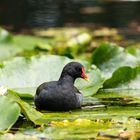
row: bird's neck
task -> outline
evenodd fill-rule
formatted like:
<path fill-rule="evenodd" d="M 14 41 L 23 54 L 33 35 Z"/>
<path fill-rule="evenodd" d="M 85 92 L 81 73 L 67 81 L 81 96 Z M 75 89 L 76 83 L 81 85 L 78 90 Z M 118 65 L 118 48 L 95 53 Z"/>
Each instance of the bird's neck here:
<path fill-rule="evenodd" d="M 69 75 L 61 74 L 60 78 L 59 79 L 59 83 L 60 81 L 63 85 L 63 82 L 65 84 L 74 85 L 75 79 L 75 78 Z"/>

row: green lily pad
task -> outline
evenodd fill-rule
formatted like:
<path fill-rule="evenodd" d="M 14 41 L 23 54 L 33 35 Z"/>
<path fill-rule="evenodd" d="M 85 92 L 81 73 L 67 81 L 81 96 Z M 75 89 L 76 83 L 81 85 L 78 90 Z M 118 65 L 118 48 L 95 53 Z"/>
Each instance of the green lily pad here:
<path fill-rule="evenodd" d="M 134 67 L 134 68 L 127 66 L 117 69 L 113 74 L 112 77 L 106 80 L 103 85 L 103 88 L 98 91 L 98 93 L 93 97 L 95 97 L 102 100 L 99 101 L 105 104 L 110 104 L 115 105 L 113 104 L 122 105 L 130 105 L 130 104 L 135 106 L 140 104 L 140 88 L 139 84 L 140 78 L 140 66 Z"/>
<path fill-rule="evenodd" d="M 138 59 L 136 57 L 125 51 L 125 49 L 114 44 L 102 44 L 100 47 L 95 50 L 93 54 L 92 59 L 93 64 L 95 64 L 103 73 L 106 78 L 107 78 L 111 77 L 112 73 L 117 69 L 120 67 L 125 66 L 130 66 L 134 67 L 139 64 Z"/>
<path fill-rule="evenodd" d="M 20 97 L 15 93 L 17 92 L 14 92 L 10 90 L 9 89 L 7 96 L 8 97 L 10 98 L 17 103 L 18 103 L 21 109 L 21 111 L 24 115 L 26 118 L 27 119 L 31 121 L 35 124 L 37 125 L 46 124 L 48 123 L 47 117 L 43 116 L 45 115 L 43 114 L 35 109 L 35 108 L 24 101 L 20 99 Z"/>
<path fill-rule="evenodd" d="M 112 88 L 127 89 L 140 89 L 139 83 L 140 81 L 140 66 L 138 66 L 134 68 L 126 66 L 124 67 L 122 67 L 118 69 L 113 73 L 112 77 L 104 82 L 103 87 L 105 89 Z"/>
<path fill-rule="evenodd" d="M 48 51 L 51 50 L 51 46 L 49 44 L 49 40 L 47 39 L 42 38 L 33 36 L 25 35 L 18 35 L 12 36 L 12 34 L 11 34 L 7 31 L 1 28 L 0 29 L 0 61 L 2 61 L 13 57 L 20 54 L 20 55 L 24 54 L 25 51 L 34 51 L 36 49 L 34 48 L 45 46 Z M 35 52 L 32 52 L 32 53 L 33 54 Z"/>
<path fill-rule="evenodd" d="M 33 50 L 37 45 L 42 44 L 48 44 L 49 41 L 46 37 L 46 39 L 38 37 L 27 35 L 17 35 L 13 37 L 13 43 L 17 45 L 17 47 L 22 48 L 24 50 Z"/>
<path fill-rule="evenodd" d="M 125 128 L 127 133 L 132 132 L 130 136 L 132 135 L 134 139 L 137 139 L 140 133 L 139 129 L 140 127 L 140 123 L 139 121 L 135 119 L 135 116 L 139 115 L 139 107 L 108 107 L 110 108 L 85 111 L 65 112 L 58 113 L 48 112 L 45 116 L 50 119 L 50 125 L 34 128 L 23 128 L 17 132 L 13 136 L 11 133 L 6 135 L 6 134 L 1 136 L 0 139 L 4 140 L 11 139 L 9 140 L 16 139 L 37 139 L 37 140 L 42 138 L 53 139 L 72 139 L 77 140 L 86 139 L 97 138 L 97 134 L 100 132 L 110 135 L 117 136 L 120 134 L 120 129 L 122 133 Z M 104 118 L 102 117 L 105 116 Z"/>
<path fill-rule="evenodd" d="M 0 28 L 0 43 L 6 43 L 11 42 L 13 38 L 12 37 L 12 36 L 9 32 L 2 28 Z"/>
<path fill-rule="evenodd" d="M 20 108 L 18 104 L 11 99 L 5 96 L 0 96 L 0 114 L 1 112 L 0 119 L 0 132 L 3 132 L 11 128 L 17 120 L 20 114 Z"/>
<path fill-rule="evenodd" d="M 42 83 L 48 81 L 58 80 L 64 65 L 71 61 L 75 61 L 76 60 L 69 59 L 66 57 L 57 56 L 49 55 L 47 56 L 44 55 L 40 56 L 34 56 L 29 58 L 19 57 L 13 59 L 9 61 L 5 61 L 2 65 L 0 69 L 0 77 L 1 85 L 2 85 L 15 90 L 20 93 L 25 93 L 27 96 L 27 93 L 34 95 L 37 87 L 38 86 Z M 79 79 L 79 85 L 77 82 L 77 86 L 81 89 L 82 93 L 86 95 L 90 95 L 94 93 L 100 88 L 101 88 L 103 83 L 103 79 L 98 69 L 94 69 L 96 70 L 91 70 L 89 73 L 90 82 L 84 81 L 83 79 Z M 86 69 L 88 69 L 89 65 L 87 62 L 83 62 L 84 66 L 85 64 Z"/>
<path fill-rule="evenodd" d="M 97 69 L 91 70 L 90 69 L 88 73 L 89 79 L 89 81 L 86 81 L 82 79 L 78 79 L 76 82 L 76 84 L 77 88 L 81 90 L 82 94 L 83 92 L 85 96 L 90 96 L 95 94 L 99 89 L 103 87 L 104 79 L 101 74 L 100 70 L 96 68 Z"/>
<path fill-rule="evenodd" d="M 128 47 L 126 50 L 127 52 L 133 55 L 137 58 L 138 58 L 138 59 L 140 63 L 140 48 Z"/>
<path fill-rule="evenodd" d="M 20 105 L 22 113 L 26 116 L 26 118 L 33 122 L 35 124 L 43 125 L 44 124 L 52 124 L 50 125 L 56 124 L 56 126 L 46 127 L 42 127 L 42 129 L 38 129 L 39 130 L 44 134 L 42 135 L 48 136 L 52 138 L 58 137 L 58 133 L 60 135 L 61 130 L 62 131 L 66 133 L 65 138 L 77 138 L 75 137 L 81 138 L 81 133 L 84 138 L 89 138 L 89 134 L 93 137 L 97 136 L 97 133 L 100 131 L 108 132 L 110 134 L 116 134 L 120 129 L 126 128 L 130 130 L 131 128 L 139 128 L 139 121 L 134 118 L 139 118 L 140 114 L 139 111 L 140 107 L 127 107 L 115 106 L 104 108 L 96 108 L 88 110 L 77 110 L 69 112 L 49 112 L 47 111 L 43 113 L 37 111 L 30 105 L 19 98 L 16 93 L 9 91 L 7 97 L 18 103 Z M 38 137 L 40 133 L 40 132 L 34 133 L 37 129 L 35 130 L 29 131 L 29 130 L 24 133 L 26 131 L 23 129 L 22 128 L 23 134 L 30 134 L 30 135 L 34 134 L 34 136 Z M 74 132 L 78 129 L 79 132 L 75 135 L 74 136 Z M 58 138 L 64 138 L 64 136 L 61 136 Z M 111 132 L 113 128 L 113 133 L 111 133 Z M 73 135 L 69 135 L 69 131 L 71 134 Z M 86 131 L 87 129 L 86 133 L 82 133 Z M 132 129 L 133 130 L 135 131 L 135 129 Z M 88 135 L 85 134 L 87 133 Z M 15 137 L 16 139 L 16 134 Z"/>
<path fill-rule="evenodd" d="M 13 42 L 13 36 L 7 31 L 1 28 L 0 29 L 0 62 L 14 56 L 18 53 L 21 52 L 21 49 L 17 48 L 15 44 Z"/>
<path fill-rule="evenodd" d="M 14 56 L 22 51 L 21 49 L 16 47 L 14 44 L 10 43 L 2 43 L 4 44 L 0 44 L 0 60 L 1 62 Z"/>

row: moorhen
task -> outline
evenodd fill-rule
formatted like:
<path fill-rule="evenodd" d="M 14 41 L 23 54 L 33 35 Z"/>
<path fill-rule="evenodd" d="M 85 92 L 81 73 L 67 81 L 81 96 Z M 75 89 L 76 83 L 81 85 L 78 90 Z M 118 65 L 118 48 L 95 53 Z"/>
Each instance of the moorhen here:
<path fill-rule="evenodd" d="M 69 62 L 63 69 L 61 75 L 58 81 L 56 81 L 46 82 L 42 84 L 37 88 L 35 97 L 34 99 L 36 108 L 39 110 L 43 110 L 58 111 L 69 111 L 69 110 L 81 108 L 82 101 L 83 97 L 81 93 L 79 91 L 74 85 L 76 78 L 82 78 L 86 80 L 88 80 L 88 77 L 85 72 L 83 65 L 77 62 Z"/>

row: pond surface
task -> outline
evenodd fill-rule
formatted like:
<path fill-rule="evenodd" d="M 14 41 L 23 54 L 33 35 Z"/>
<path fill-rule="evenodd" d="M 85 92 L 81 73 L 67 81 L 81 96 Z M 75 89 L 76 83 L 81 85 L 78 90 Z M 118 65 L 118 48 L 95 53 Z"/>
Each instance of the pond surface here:
<path fill-rule="evenodd" d="M 0 23 L 5 25 L 9 24 L 13 24 L 14 25 L 16 29 L 24 27 L 39 27 L 41 28 L 46 27 L 50 27 L 63 26 L 70 23 L 74 23 L 75 25 L 78 23 L 88 23 L 89 25 L 92 23 L 96 23 L 99 25 L 106 25 L 113 26 L 122 27 L 126 26 L 132 22 L 139 22 L 140 20 L 140 15 L 139 17 L 140 9 L 140 2 L 138 1 L 130 1 L 104 0 L 106 1 L 99 0 L 95 0 L 93 1 L 89 0 L 85 1 L 81 0 L 71 0 L 67 1 L 63 0 L 52 0 L 54 1 L 46 0 L 41 1 L 35 0 L 26 0 L 28 1 L 19 0 L 21 1 L 15 0 L 11 2 L 10 0 L 5 0 L 7 1 L 2 1 L 0 2 L 0 6 L 2 10 L 0 12 L 0 19 L 1 17 Z"/>
<path fill-rule="evenodd" d="M 55 138 L 62 139 L 93 139 L 98 138 L 96 139 L 101 139 L 101 135 L 103 134 L 102 138 L 106 139 L 115 137 L 119 139 L 123 134 L 130 138 L 134 139 L 138 139 L 140 136 L 140 124 L 139 120 L 140 116 L 139 96 L 140 90 L 122 90 L 116 89 L 116 92 L 112 92 L 108 90 L 109 91 L 100 92 L 96 95 L 93 97 L 97 97 L 97 99 L 85 98 L 84 100 L 84 104 L 89 104 L 89 103 L 94 101 L 96 105 L 91 110 L 91 106 L 88 107 L 78 111 L 65 112 L 59 113 L 61 112 L 55 113 L 46 113 L 46 117 L 51 120 L 49 121 L 51 122 L 49 128 L 48 126 L 43 130 L 43 134 L 48 137 L 46 138 L 53 139 L 57 139 Z M 107 105 L 105 106 L 101 106 L 102 103 L 102 105 Z"/>
<path fill-rule="evenodd" d="M 18 46 L 32 50 L 36 49 L 36 42 L 43 42 L 41 38 L 37 38 L 29 37 L 29 41 L 27 36 L 18 36 L 18 38 L 13 38 L 17 41 L 13 47 L 15 51 L 13 55 L 6 58 L 4 53 L 2 53 L 2 60 L 0 72 L 1 85 L 11 88 L 7 92 L 6 96 L 0 96 L 1 110 L 0 121 L 4 124 L 0 125 L 1 131 L 5 134 L 0 136 L 0 139 L 5 140 L 9 139 L 10 140 L 17 139 L 23 140 L 33 139 L 38 140 L 43 139 L 102 139 L 112 138 L 121 139 L 138 139 L 140 136 L 140 94 L 139 86 L 140 76 L 139 55 L 139 51 L 135 54 L 138 49 L 134 48 L 131 53 L 126 49 L 110 44 L 102 45 L 96 49 L 96 53 L 94 53 L 94 58 L 89 59 L 98 61 L 88 64 L 88 61 L 81 60 L 87 70 L 89 76 L 90 82 L 78 81 L 75 85 L 85 96 L 89 95 L 92 97 L 84 97 L 83 109 L 66 112 L 39 112 L 34 107 L 33 99 L 36 88 L 30 88 L 36 86 L 37 86 L 45 81 L 50 81 L 58 79 L 63 66 L 71 60 L 65 57 L 52 55 L 46 55 L 50 49 L 48 49 L 46 54 L 35 55 L 26 57 L 17 57 L 19 51 L 21 56 L 24 49 L 19 50 Z M 11 54 L 11 49 L 13 42 L 8 44 L 9 51 L 8 49 L 8 55 Z M 108 72 L 111 77 L 106 79 L 102 75 L 108 76 Z M 73 60 L 77 60 L 78 52 Z M 7 131 L 9 133 L 5 133 L 5 127 Z M 92 67 L 94 63 L 96 66 Z M 11 118 L 9 119 L 2 119 L 4 118 Z M 94 38 L 92 42 L 95 42 Z M 29 89 L 25 88 L 29 86 Z M 112 52 L 108 53 L 105 52 Z"/>
<path fill-rule="evenodd" d="M 21 139 L 36 139 L 34 140 L 43 139 L 70 139 L 74 140 L 87 139 L 124 139 L 122 138 L 131 139 L 140 139 L 140 112 L 139 97 L 134 95 L 138 95 L 139 90 L 133 90 L 132 95 L 130 90 L 126 90 L 124 91 L 117 91 L 116 93 L 108 92 L 102 93 L 104 92 L 100 92 L 97 99 L 87 98 L 87 96 L 84 100 L 84 106 L 82 110 L 78 110 L 67 112 L 43 112 L 43 113 L 49 122 L 49 124 L 45 126 L 37 127 L 37 126 L 33 128 L 31 123 L 27 122 L 26 121 L 25 125 L 23 120 L 21 121 L 22 127 L 17 129 L 16 134 L 6 134 L 0 137 L 4 140 L 8 138 L 9 139 L 15 138 L 16 140 Z M 85 108 L 85 105 L 90 103 L 92 100 L 96 101 L 96 105 L 93 105 L 93 109 L 89 106 Z M 17 127 L 16 126 L 21 120 L 11 129 L 9 133 L 15 131 Z M 97 97 L 97 95 L 94 96 Z M 107 96 L 102 96 L 105 95 Z M 124 96 L 127 95 L 129 96 Z"/>

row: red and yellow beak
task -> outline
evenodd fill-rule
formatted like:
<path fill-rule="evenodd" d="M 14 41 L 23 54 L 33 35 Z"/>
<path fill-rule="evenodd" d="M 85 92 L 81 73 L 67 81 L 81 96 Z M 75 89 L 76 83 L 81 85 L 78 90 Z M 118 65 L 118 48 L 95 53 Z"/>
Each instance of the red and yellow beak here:
<path fill-rule="evenodd" d="M 86 73 L 84 68 L 82 68 L 82 73 L 81 77 L 87 81 L 89 81 L 88 75 Z"/>

